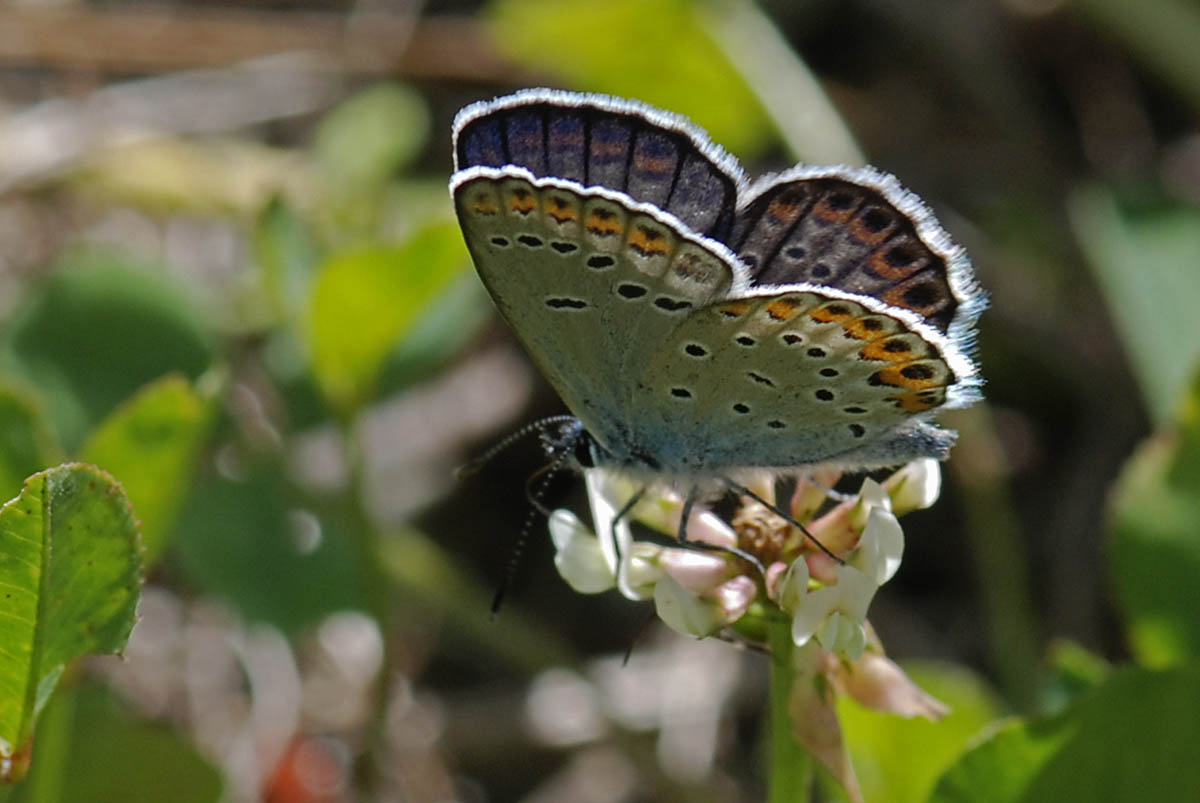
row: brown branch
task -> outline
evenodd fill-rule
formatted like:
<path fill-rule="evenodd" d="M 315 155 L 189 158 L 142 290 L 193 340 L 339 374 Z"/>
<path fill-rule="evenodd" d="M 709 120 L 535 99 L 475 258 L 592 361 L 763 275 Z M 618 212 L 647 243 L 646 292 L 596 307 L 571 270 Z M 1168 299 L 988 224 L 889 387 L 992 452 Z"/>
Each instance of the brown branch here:
<path fill-rule="evenodd" d="M 188 68 L 222 66 L 283 52 L 310 51 L 322 57 L 333 69 L 352 74 L 474 81 L 518 80 L 519 70 L 495 51 L 480 25 L 466 18 L 412 19 L 389 15 L 348 15 L 142 6 L 134 10 L 81 8 L 41 10 L 0 5 L 0 65 L 41 66 L 56 69 L 80 69 L 113 73 L 153 73 Z"/>

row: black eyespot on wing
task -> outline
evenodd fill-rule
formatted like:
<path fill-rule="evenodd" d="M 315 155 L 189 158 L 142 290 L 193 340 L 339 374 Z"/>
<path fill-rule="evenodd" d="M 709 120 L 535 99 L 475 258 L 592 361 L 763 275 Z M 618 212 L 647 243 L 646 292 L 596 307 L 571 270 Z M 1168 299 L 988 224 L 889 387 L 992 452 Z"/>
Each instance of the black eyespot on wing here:
<path fill-rule="evenodd" d="M 824 349 L 816 347 L 807 350 L 807 355 L 811 357 L 818 358 L 822 358 L 826 356 L 826 353 Z"/>
<path fill-rule="evenodd" d="M 872 207 L 865 212 L 861 218 L 861 222 L 866 229 L 874 233 L 882 232 L 888 225 L 890 221 L 888 215 L 882 210 L 877 207 Z"/>
<path fill-rule="evenodd" d="M 507 247 L 510 245 L 510 241 L 506 238 L 499 236 L 495 236 L 490 239 L 490 241 L 494 246 L 501 247 Z"/>
<path fill-rule="evenodd" d="M 567 254 L 573 252 L 578 249 L 578 245 L 570 242 L 552 241 L 550 244 L 552 249 L 561 254 Z"/>
<path fill-rule="evenodd" d="M 777 419 L 766 422 L 768 427 L 774 429 L 782 429 L 786 427 L 786 423 Z"/>
<path fill-rule="evenodd" d="M 545 302 L 546 306 L 555 309 L 572 309 L 576 310 L 585 308 L 588 306 L 587 302 L 577 299 L 562 297 L 549 298 Z"/>
<path fill-rule="evenodd" d="M 750 371 L 746 375 L 757 383 L 774 388 L 775 383 L 769 378 L 752 371 Z"/>
<path fill-rule="evenodd" d="M 821 376 L 833 378 L 839 375 L 838 370 L 833 368 L 824 368 L 819 371 Z"/>
<path fill-rule="evenodd" d="M 927 365 L 919 364 L 911 364 L 900 369 L 900 374 L 906 378 L 916 380 L 923 380 L 932 379 L 935 374 L 933 368 Z"/>
<path fill-rule="evenodd" d="M 739 402 L 732 405 L 732 409 L 737 413 L 742 415 L 750 413 L 750 408 L 748 405 Z"/>
<path fill-rule="evenodd" d="M 865 429 L 862 425 L 855 423 L 848 426 L 849 430 L 854 438 L 861 438 L 865 433 Z"/>
<path fill-rule="evenodd" d="M 643 286 L 631 283 L 623 283 L 617 286 L 617 293 L 624 298 L 629 299 L 635 299 L 643 297 L 648 293 L 648 289 Z"/>
<path fill-rule="evenodd" d="M 817 399 L 821 401 L 832 401 L 835 397 L 833 392 L 827 389 L 822 388 L 815 391 L 814 394 Z"/>
<path fill-rule="evenodd" d="M 600 270 L 610 267 L 615 264 L 615 259 L 607 255 L 594 255 L 586 260 L 586 265 L 590 268 Z"/>
<path fill-rule="evenodd" d="M 693 394 L 691 391 L 686 388 L 680 387 L 674 387 L 669 391 L 673 397 L 680 398 L 691 398 Z"/>
<path fill-rule="evenodd" d="M 660 296 L 654 300 L 654 305 L 659 308 L 669 312 L 675 312 L 687 309 L 692 307 L 692 303 L 686 300 L 674 299 L 667 296 Z"/>
<path fill-rule="evenodd" d="M 754 338 L 747 335 L 740 335 L 734 339 L 740 345 L 746 347 L 751 347 L 755 345 L 757 341 Z"/>
<path fill-rule="evenodd" d="M 941 298 L 941 292 L 938 287 L 932 284 L 915 284 L 904 291 L 903 296 L 904 300 L 913 308 L 920 309 L 930 306 Z"/>
<path fill-rule="evenodd" d="M 685 353 L 693 357 L 703 357 L 708 355 L 708 351 L 702 345 L 695 343 L 688 343 L 684 348 Z"/>
<path fill-rule="evenodd" d="M 884 258 L 887 264 L 892 267 L 902 267 L 912 263 L 916 256 L 905 246 L 897 246 L 892 248 L 885 254 Z"/>

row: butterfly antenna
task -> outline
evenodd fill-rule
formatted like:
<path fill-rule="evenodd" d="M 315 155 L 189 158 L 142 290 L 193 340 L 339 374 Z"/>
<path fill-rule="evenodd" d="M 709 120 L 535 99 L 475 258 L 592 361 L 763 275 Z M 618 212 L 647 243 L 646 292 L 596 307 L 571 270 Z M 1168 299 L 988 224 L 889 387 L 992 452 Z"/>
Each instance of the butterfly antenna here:
<path fill-rule="evenodd" d="M 739 484 L 727 477 L 722 477 L 722 481 L 734 492 L 747 496 L 765 506 L 793 526 L 799 529 L 821 551 L 840 565 L 844 565 L 845 561 L 833 553 L 818 540 L 810 531 L 787 512 L 775 504 L 766 500 L 751 490 Z"/>
<path fill-rule="evenodd" d="M 526 493 L 530 506 L 516 541 L 510 553 L 501 582 L 494 595 L 491 606 L 491 614 L 493 619 L 498 613 L 508 589 L 513 583 L 534 523 L 538 515 L 549 517 L 551 512 L 541 501 L 555 474 L 565 466 L 573 451 L 574 446 L 583 435 L 582 429 L 554 456 L 552 461 L 535 472 L 526 483 Z M 574 417 L 565 415 L 543 419 L 522 429 L 504 441 L 510 441 L 533 430 L 540 430 L 546 426 L 565 421 L 573 421 Z M 489 451 L 494 453 L 507 444 L 503 442 Z"/>
<path fill-rule="evenodd" d="M 563 414 L 544 418 L 526 425 L 510 434 L 478 456 L 454 470 L 455 478 L 459 480 L 472 476 L 480 470 L 492 459 L 515 443 L 533 433 L 543 433 L 547 427 L 562 423 L 568 423 L 576 420 L 574 416 Z"/>

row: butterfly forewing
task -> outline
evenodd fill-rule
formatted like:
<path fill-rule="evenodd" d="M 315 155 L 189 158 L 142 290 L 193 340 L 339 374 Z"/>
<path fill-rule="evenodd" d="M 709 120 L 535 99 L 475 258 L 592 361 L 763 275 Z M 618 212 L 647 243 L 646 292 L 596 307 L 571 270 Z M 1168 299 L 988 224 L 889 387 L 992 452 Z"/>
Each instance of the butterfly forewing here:
<path fill-rule="evenodd" d="M 730 255 L 716 254 L 672 219 L 616 193 L 587 189 L 568 181 L 536 179 L 520 168 L 482 169 L 455 187 L 456 209 L 477 269 L 504 316 L 561 396 L 602 445 L 620 453 L 640 398 L 634 378 L 642 374 L 654 353 L 644 344 L 663 342 L 692 312 L 728 292 L 735 282 Z"/>
<path fill-rule="evenodd" d="M 585 187 L 598 186 L 625 193 L 634 200 L 651 204 L 674 215 L 692 231 L 723 239 L 731 229 L 742 174 L 735 162 L 685 119 L 640 105 L 610 101 L 600 97 L 548 91 L 525 91 L 495 102 L 463 110 L 455 126 L 456 167 L 461 170 L 474 166 L 516 166 L 525 168 L 535 177 L 551 176 L 575 182 Z"/>

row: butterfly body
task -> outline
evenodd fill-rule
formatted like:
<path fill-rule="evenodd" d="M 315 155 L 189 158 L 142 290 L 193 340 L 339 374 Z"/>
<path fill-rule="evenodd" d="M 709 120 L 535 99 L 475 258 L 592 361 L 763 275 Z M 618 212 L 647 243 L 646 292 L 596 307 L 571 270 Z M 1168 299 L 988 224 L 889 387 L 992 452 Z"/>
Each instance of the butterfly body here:
<path fill-rule="evenodd" d="M 921 456 L 944 457 L 955 437 L 929 420 L 940 408 L 965 405 L 978 396 L 978 374 L 968 354 L 973 323 L 983 303 L 965 258 L 920 202 L 890 177 L 872 170 L 800 167 L 748 187 L 738 165 L 685 120 L 638 104 L 595 96 L 537 90 L 470 107 L 455 121 L 456 172 L 450 185 L 464 235 L 481 277 L 501 313 L 596 444 L 598 459 L 631 472 L 694 482 L 754 467 L 794 472 L 824 465 L 861 469 L 895 465 Z"/>

